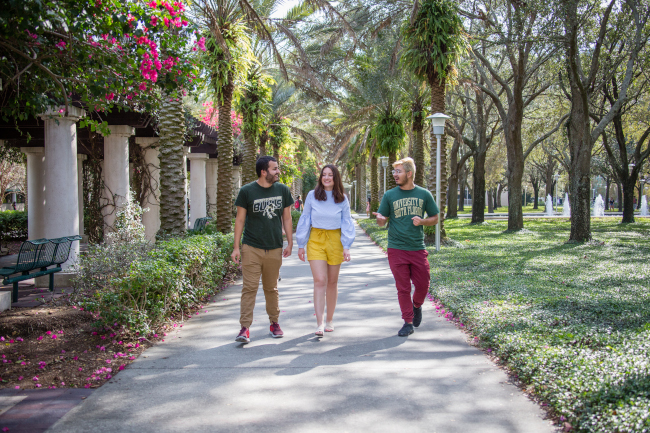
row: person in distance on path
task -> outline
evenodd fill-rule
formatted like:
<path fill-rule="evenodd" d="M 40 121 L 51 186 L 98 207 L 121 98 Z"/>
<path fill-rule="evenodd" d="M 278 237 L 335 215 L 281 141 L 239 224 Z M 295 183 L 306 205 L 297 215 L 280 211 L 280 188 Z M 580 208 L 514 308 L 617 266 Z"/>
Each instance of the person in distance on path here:
<path fill-rule="evenodd" d="M 414 332 L 414 328 L 420 325 L 422 318 L 422 309 L 430 284 L 430 270 L 427 258 L 428 253 L 425 248 L 423 226 L 432 226 L 438 223 L 439 209 L 431 193 L 426 189 L 416 185 L 413 181 L 416 169 L 413 158 L 404 158 L 393 163 L 393 176 L 398 186 L 385 192 L 378 210 L 372 214 L 377 217 L 378 226 L 384 226 L 388 221 L 388 258 L 390 267 L 395 279 L 400 307 L 404 324 L 397 334 L 401 336 L 408 336 Z M 416 288 L 411 299 L 411 281 Z"/>
<path fill-rule="evenodd" d="M 353 221 L 351 217 L 349 203 L 345 195 L 340 173 L 335 165 L 325 165 L 321 171 L 315 190 L 310 191 L 305 199 L 304 208 L 296 230 L 296 239 L 299 248 L 298 255 L 300 260 L 305 261 L 305 246 L 314 281 L 314 305 L 317 322 L 316 337 L 322 337 L 327 332 L 334 332 L 333 319 L 338 293 L 337 286 L 340 268 L 343 261 L 350 261 L 350 249 L 355 237 L 355 230 Z M 325 305 L 327 305 L 327 314 L 326 323 L 322 322 L 324 318 Z"/>
<path fill-rule="evenodd" d="M 256 163 L 257 180 L 241 187 L 235 203 L 237 211 L 234 234 L 234 248 L 231 257 L 234 262 L 242 264 L 243 282 L 240 312 L 240 323 L 242 327 L 235 341 L 246 343 L 250 342 L 249 329 L 252 323 L 255 301 L 261 275 L 266 304 L 266 310 L 270 320 L 270 335 L 277 339 L 284 336 L 278 322 L 280 312 L 279 305 L 278 281 L 282 258 L 290 256 L 293 244 L 291 210 L 293 202 L 289 188 L 285 185 L 278 183 L 280 171 L 276 158 L 269 156 L 261 156 Z M 283 250 L 282 225 L 287 235 L 288 246 Z M 240 242 L 243 231 L 243 238 L 240 252 Z"/>

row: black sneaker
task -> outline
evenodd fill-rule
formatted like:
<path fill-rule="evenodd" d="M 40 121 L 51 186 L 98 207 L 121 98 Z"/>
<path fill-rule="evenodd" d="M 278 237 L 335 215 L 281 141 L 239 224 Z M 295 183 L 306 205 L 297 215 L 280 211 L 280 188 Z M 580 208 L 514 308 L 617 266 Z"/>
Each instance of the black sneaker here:
<path fill-rule="evenodd" d="M 414 314 L 413 325 L 413 326 L 417 328 L 421 324 L 422 318 L 422 307 L 416 308 L 415 306 L 413 309 Z"/>
<path fill-rule="evenodd" d="M 407 323 L 405 323 L 398 333 L 398 336 L 405 337 L 409 335 L 414 333 L 414 328 L 413 324 Z"/>

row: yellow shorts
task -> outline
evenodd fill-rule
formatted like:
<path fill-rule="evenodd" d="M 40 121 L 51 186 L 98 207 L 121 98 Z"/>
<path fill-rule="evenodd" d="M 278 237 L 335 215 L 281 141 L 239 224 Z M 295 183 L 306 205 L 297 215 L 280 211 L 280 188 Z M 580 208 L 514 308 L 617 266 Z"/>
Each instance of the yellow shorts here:
<path fill-rule="evenodd" d="M 344 261 L 343 252 L 343 247 L 341 241 L 341 229 L 329 230 L 321 229 L 312 227 L 308 243 L 307 244 L 307 256 L 308 260 L 326 260 L 329 265 L 339 265 Z"/>

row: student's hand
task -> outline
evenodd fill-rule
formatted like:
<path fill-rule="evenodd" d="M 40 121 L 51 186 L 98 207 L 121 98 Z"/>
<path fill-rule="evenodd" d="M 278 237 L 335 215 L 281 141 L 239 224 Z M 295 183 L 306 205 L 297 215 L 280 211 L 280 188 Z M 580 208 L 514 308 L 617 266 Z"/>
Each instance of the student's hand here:
<path fill-rule="evenodd" d="M 231 259 L 236 263 L 239 264 L 241 260 L 241 255 L 239 247 L 235 246 L 231 255 Z"/>
<path fill-rule="evenodd" d="M 412 219 L 414 227 L 415 226 L 417 226 L 424 225 L 422 221 L 424 220 L 418 216 L 414 216 Z"/>
<path fill-rule="evenodd" d="M 378 224 L 382 225 L 386 223 L 387 219 L 388 218 L 384 216 L 377 212 L 373 212 L 373 215 L 375 215 L 377 220 Z"/>
<path fill-rule="evenodd" d="M 350 251 L 349 249 L 344 249 L 343 255 L 344 259 L 344 261 L 349 262 L 351 260 Z"/>
<path fill-rule="evenodd" d="M 286 258 L 290 256 L 292 251 L 292 246 L 290 243 L 283 251 L 283 257 Z"/>
<path fill-rule="evenodd" d="M 302 261 L 304 262 L 305 260 L 305 249 L 303 248 L 299 248 L 298 253 L 298 258 Z"/>

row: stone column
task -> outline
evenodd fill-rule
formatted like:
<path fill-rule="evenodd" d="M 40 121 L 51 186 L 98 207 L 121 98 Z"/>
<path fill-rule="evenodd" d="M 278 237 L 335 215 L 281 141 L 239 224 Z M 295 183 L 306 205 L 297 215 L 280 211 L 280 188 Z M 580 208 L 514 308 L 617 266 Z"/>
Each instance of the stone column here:
<path fill-rule="evenodd" d="M 207 216 L 206 199 L 206 163 L 209 157 L 207 153 L 198 153 L 194 154 L 189 154 L 188 158 L 190 161 L 190 227 L 194 227 L 196 219 Z"/>
<path fill-rule="evenodd" d="M 109 204 L 104 209 L 104 220 L 105 234 L 114 231 L 114 225 L 116 217 L 116 213 L 125 203 L 128 199 L 129 191 L 129 147 L 128 138 L 135 133 L 135 129 L 127 125 L 108 125 L 111 134 L 104 137 L 104 165 L 103 170 L 105 189 L 105 197 Z"/>
<path fill-rule="evenodd" d="M 40 116 L 44 121 L 45 142 L 44 147 L 44 159 L 46 163 L 43 168 L 45 189 L 45 213 L 43 217 L 43 237 L 50 238 L 79 235 L 79 220 L 77 152 L 77 137 L 76 122 L 86 114 L 84 110 L 70 105 L 68 109 L 68 116 L 64 117 L 58 109 L 52 109 Z M 73 242 L 69 260 L 62 265 L 64 269 L 69 267 L 72 261 L 76 260 L 79 250 L 79 242 Z"/>
<path fill-rule="evenodd" d="M 135 142 L 142 147 L 144 151 L 144 158 L 150 177 L 150 184 L 151 190 L 145 198 L 143 208 L 150 208 L 142 215 L 142 221 L 145 228 L 145 236 L 149 241 L 154 242 L 156 234 L 160 227 L 160 186 L 159 182 L 160 176 L 159 141 L 159 137 L 136 137 Z"/>
<path fill-rule="evenodd" d="M 77 154 L 77 168 L 78 190 L 79 221 L 79 234 L 84 237 L 83 241 L 87 243 L 87 236 L 85 236 L 84 227 L 84 220 L 83 193 L 84 195 L 83 186 L 83 161 L 87 159 L 87 155 L 81 154 Z"/>
<path fill-rule="evenodd" d="M 218 166 L 218 159 L 209 159 L 206 163 L 206 178 L 207 198 L 208 202 L 207 207 L 208 216 L 211 216 L 216 219 L 217 197 Z"/>
<path fill-rule="evenodd" d="M 28 240 L 44 238 L 44 225 L 43 220 L 45 213 L 45 204 L 44 159 L 44 147 L 22 147 L 21 151 L 26 154 L 27 158 L 26 173 L 27 177 L 28 203 Z"/>
<path fill-rule="evenodd" d="M 241 187 L 241 167 L 239 166 L 233 166 L 232 175 L 233 187 L 235 194 L 235 196 Z"/>

